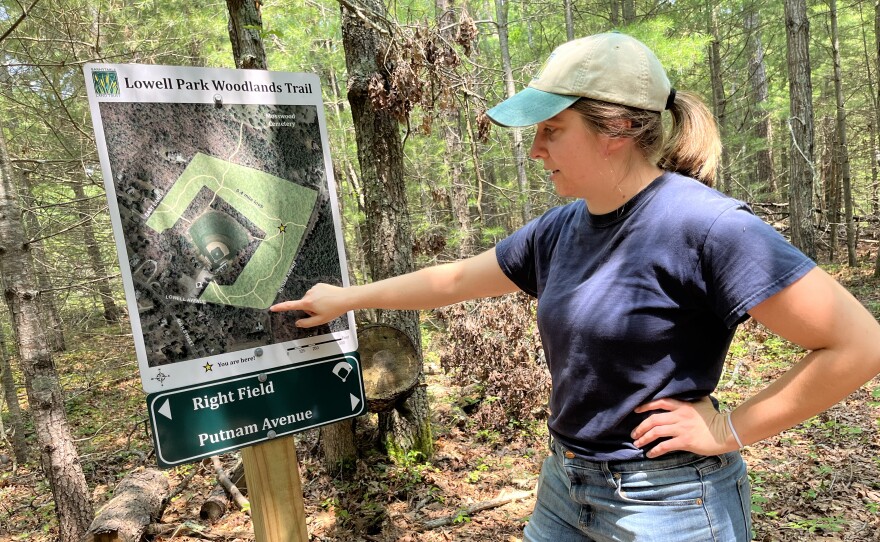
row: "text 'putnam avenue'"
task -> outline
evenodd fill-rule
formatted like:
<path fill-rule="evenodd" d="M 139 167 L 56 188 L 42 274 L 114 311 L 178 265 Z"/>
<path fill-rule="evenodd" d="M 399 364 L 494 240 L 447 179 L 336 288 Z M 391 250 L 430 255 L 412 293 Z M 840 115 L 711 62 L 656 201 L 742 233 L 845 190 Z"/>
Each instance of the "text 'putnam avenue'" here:
<path fill-rule="evenodd" d="M 244 426 L 228 430 L 224 430 L 214 433 L 202 433 L 198 435 L 199 446 L 203 446 L 206 444 L 214 444 L 233 439 L 254 434 L 260 431 L 259 425 L 255 423 Z M 262 431 L 272 430 L 279 427 L 308 420 L 313 417 L 313 413 L 310 409 L 305 411 L 300 412 L 277 418 L 264 418 L 262 425 Z"/>

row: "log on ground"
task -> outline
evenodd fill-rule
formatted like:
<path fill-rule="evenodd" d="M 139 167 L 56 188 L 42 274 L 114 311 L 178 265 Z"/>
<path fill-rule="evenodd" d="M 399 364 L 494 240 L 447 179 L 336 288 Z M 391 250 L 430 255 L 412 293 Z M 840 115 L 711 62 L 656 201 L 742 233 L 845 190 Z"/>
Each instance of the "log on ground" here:
<path fill-rule="evenodd" d="M 85 542 L 138 542 L 142 540 L 149 525 L 160 518 L 165 508 L 170 490 L 169 481 L 162 472 L 151 468 L 129 474 L 117 485 L 114 496 L 96 515 L 89 528 L 85 538 Z"/>

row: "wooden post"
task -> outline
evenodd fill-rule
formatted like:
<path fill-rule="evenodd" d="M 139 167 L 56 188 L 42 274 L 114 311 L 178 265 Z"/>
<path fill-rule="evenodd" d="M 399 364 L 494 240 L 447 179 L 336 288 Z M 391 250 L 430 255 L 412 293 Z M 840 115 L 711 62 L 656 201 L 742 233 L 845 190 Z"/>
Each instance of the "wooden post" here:
<path fill-rule="evenodd" d="M 251 505 L 251 515 L 255 536 L 257 542 L 308 542 L 301 481 L 293 436 L 279 438 L 257 445 L 243 448 L 241 453 L 248 487 L 248 494 Z"/>

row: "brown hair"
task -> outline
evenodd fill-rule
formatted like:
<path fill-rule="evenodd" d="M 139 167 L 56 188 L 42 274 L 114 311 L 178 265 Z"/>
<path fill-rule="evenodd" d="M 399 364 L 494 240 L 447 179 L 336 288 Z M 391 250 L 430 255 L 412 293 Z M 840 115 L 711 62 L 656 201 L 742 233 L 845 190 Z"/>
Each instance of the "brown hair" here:
<path fill-rule="evenodd" d="M 670 108 L 672 117 L 668 138 L 664 137 L 664 130 L 660 113 L 586 98 L 580 99 L 570 107 L 580 114 L 588 125 L 599 133 L 612 137 L 632 138 L 648 159 L 656 162 L 658 167 L 690 176 L 709 186 L 713 184 L 721 152 L 720 137 L 713 116 L 699 96 L 689 92 L 677 92 Z M 625 119 L 630 123 L 620 123 Z"/>

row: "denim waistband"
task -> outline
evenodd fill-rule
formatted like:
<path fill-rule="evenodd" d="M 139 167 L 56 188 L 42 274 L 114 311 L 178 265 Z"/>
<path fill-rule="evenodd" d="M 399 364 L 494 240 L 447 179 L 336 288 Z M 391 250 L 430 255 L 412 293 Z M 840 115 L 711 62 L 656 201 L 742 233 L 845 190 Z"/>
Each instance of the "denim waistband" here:
<path fill-rule="evenodd" d="M 671 469 L 700 462 L 708 457 L 685 451 L 671 452 L 657 458 L 651 459 L 620 460 L 604 461 L 594 461 L 582 458 L 568 450 L 553 438 L 550 444 L 553 453 L 568 465 L 584 469 L 608 472 L 636 472 Z M 740 452 L 732 452 L 718 456 L 723 464 L 731 462 Z"/>

